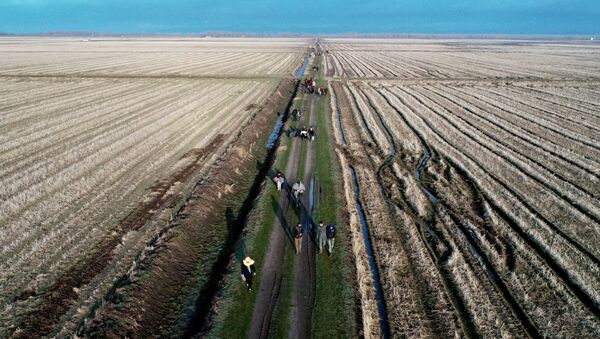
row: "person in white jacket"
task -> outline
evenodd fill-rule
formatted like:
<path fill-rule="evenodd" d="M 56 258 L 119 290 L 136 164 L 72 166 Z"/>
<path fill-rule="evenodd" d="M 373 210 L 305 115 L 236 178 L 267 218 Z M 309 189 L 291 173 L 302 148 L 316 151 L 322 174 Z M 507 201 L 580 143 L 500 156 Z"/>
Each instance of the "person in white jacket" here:
<path fill-rule="evenodd" d="M 304 184 L 300 181 L 297 181 L 292 187 L 292 191 L 297 204 L 301 203 L 300 202 L 301 195 L 305 192 L 305 188 Z"/>
<path fill-rule="evenodd" d="M 280 191 L 281 191 L 283 185 L 285 181 L 284 177 L 283 177 L 282 173 L 278 173 L 275 177 L 274 180 L 277 186 L 277 190 Z"/>

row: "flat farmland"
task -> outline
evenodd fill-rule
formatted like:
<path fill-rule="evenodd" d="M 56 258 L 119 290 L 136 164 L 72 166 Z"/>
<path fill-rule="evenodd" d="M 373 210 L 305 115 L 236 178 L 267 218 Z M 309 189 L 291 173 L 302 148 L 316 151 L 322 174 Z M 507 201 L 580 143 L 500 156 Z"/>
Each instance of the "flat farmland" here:
<path fill-rule="evenodd" d="M 337 152 L 342 164 L 351 225 L 358 239 L 354 243 L 359 277 L 365 332 L 375 336 L 384 335 L 416 337 L 597 337 L 600 333 L 600 110 L 599 48 L 597 44 L 566 42 L 382 40 L 353 40 L 329 39 L 322 42 L 332 93 L 331 108 L 338 145 Z M 361 236 L 370 238 L 375 265 L 370 266 Z M 364 214 L 368 232 L 360 232 L 360 214 Z"/>
<path fill-rule="evenodd" d="M 332 39 L 324 42 L 323 47 L 329 54 L 325 59 L 326 73 L 335 77 L 356 78 L 387 78 L 412 80 L 421 79 L 534 79 L 540 80 L 557 79 L 598 79 L 600 72 L 600 46 L 596 44 L 575 44 L 562 41 L 541 41 L 537 42 L 513 40 L 433 40 L 351 39 Z"/>
<path fill-rule="evenodd" d="M 70 316 L 86 314 L 78 306 L 95 304 L 117 277 L 126 272 L 146 245 L 168 222 L 169 217 L 194 186 L 236 141 L 241 132 L 259 115 L 277 116 L 274 112 L 264 112 L 263 107 L 272 96 L 283 97 L 278 88 L 282 80 L 291 78 L 301 63 L 307 43 L 303 40 L 270 39 L 180 40 L 123 39 L 100 41 L 83 41 L 79 39 L 7 39 L 0 39 L 0 173 L 0 324 L 0 337 L 37 333 L 19 330 L 29 325 L 23 321 L 35 315 L 36 310 L 47 310 L 55 295 L 68 291 L 61 298 L 67 301 L 67 308 L 61 308 L 56 321 L 71 307 Z"/>
<path fill-rule="evenodd" d="M 47 38 L 43 39 L 14 39 L 6 38 L 0 41 L 0 53 L 2 53 L 2 64 L 0 75 L 27 76 L 76 76 L 97 77 L 101 76 L 140 77 L 204 77 L 208 76 L 217 77 L 233 76 L 246 77 L 279 77 L 288 75 L 297 68 L 306 44 L 304 39 L 206 39 L 199 43 L 193 39 L 123 39 L 103 40 Z"/>

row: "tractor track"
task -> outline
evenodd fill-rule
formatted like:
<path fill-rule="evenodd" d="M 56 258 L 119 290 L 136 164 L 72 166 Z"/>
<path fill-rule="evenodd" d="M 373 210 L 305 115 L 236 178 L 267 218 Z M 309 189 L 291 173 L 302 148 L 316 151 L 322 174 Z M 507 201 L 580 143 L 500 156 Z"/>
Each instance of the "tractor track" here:
<path fill-rule="evenodd" d="M 454 284 L 450 271 L 445 265 L 452 254 L 452 248 L 448 243 L 435 228 L 423 221 L 413 209 L 403 202 L 396 201 L 393 197 L 388 185 L 385 183 L 383 173 L 384 169 L 389 167 L 395 156 L 397 147 L 394 139 L 392 135 L 379 112 L 369 100 L 370 104 L 378 116 L 388 140 L 392 146 L 390 152 L 386 158 L 379 166 L 377 170 L 377 178 L 380 188 L 384 192 L 384 196 L 388 205 L 395 206 L 407 212 L 418 226 L 418 232 L 441 278 L 444 289 L 460 321 L 465 336 L 469 338 L 474 338 L 478 336 L 471 316 L 458 292 L 458 287 Z M 422 136 L 405 120 L 405 122 L 417 136 L 426 149 L 431 150 Z M 445 244 L 446 251 L 439 253 L 434 248 L 436 244 L 432 242 L 440 242 Z M 392 182 L 400 182 L 399 178 L 390 169 L 390 174 Z M 356 104 L 361 116 L 364 114 Z M 428 189 L 421 184 L 423 191 Z M 422 171 L 426 166 L 420 166 Z M 400 227 L 395 223 L 396 228 Z M 427 234 L 434 238 L 429 240 L 431 238 Z M 427 153 L 422 157 L 425 158 Z M 430 150 L 428 154 L 432 154 Z M 403 118 L 402 114 L 398 112 Z"/>

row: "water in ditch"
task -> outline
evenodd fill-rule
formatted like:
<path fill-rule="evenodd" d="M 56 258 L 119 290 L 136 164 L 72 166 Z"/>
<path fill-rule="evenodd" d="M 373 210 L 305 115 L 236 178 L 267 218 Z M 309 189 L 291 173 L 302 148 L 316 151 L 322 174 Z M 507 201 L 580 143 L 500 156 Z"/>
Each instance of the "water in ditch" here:
<path fill-rule="evenodd" d="M 307 67 L 309 62 L 310 56 L 309 54 L 306 54 L 304 58 L 304 61 L 301 67 L 297 70 L 296 75 L 296 79 L 301 79 Z"/>
<path fill-rule="evenodd" d="M 358 213 L 368 258 L 371 274 L 373 279 L 376 292 L 376 299 L 380 321 L 381 332 L 383 338 L 390 338 L 389 324 L 384 297 L 383 289 L 381 285 L 379 274 L 375 261 L 373 250 L 369 234 L 368 225 L 363 210 L 362 204 L 360 200 L 360 188 L 358 184 L 356 173 L 354 168 L 350 165 L 350 172 L 351 170 L 353 189 L 355 194 L 355 205 Z"/>

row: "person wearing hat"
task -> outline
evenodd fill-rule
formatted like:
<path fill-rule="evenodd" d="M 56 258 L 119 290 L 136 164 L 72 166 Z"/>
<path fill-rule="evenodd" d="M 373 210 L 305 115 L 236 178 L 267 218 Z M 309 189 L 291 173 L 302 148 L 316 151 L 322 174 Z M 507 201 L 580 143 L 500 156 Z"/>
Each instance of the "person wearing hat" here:
<path fill-rule="evenodd" d="M 256 274 L 256 268 L 254 264 L 254 260 L 248 256 L 242 261 L 241 270 L 241 277 L 244 282 L 245 282 L 249 292 L 250 290 L 251 292 L 253 278 Z"/>

